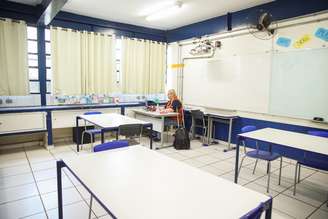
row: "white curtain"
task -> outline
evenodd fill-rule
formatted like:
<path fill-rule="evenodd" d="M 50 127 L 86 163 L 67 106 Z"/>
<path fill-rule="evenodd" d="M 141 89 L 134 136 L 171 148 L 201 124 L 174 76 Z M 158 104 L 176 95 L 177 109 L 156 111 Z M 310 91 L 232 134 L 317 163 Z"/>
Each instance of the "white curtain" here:
<path fill-rule="evenodd" d="M 53 83 L 53 95 L 81 95 L 82 93 L 81 59 L 81 33 L 70 29 L 55 28 L 51 27 L 50 31 L 51 35 L 51 57 L 52 61 Z"/>
<path fill-rule="evenodd" d="M 28 74 L 27 51 L 27 27 L 25 22 L 21 21 L 11 21 L 9 18 L 4 20 L 0 20 L 0 96 L 8 96 L 10 95 L 21 96 L 29 94 L 28 83 Z"/>
<path fill-rule="evenodd" d="M 98 33 L 73 31 L 69 29 L 51 28 L 51 46 L 53 79 L 53 93 L 57 95 L 73 95 L 96 94 L 108 94 L 112 91 L 113 87 L 114 59 L 114 48 L 115 48 L 112 37 Z"/>
<path fill-rule="evenodd" d="M 166 67 L 166 45 L 161 43 L 153 42 L 146 40 L 141 40 L 125 38 L 122 41 L 122 90 L 124 93 L 135 94 L 144 94 L 159 93 L 164 92 L 164 82 Z"/>
<path fill-rule="evenodd" d="M 149 82 L 148 89 L 149 89 L 148 93 L 152 94 L 157 93 L 163 93 L 165 88 L 165 83 L 166 63 L 166 44 L 154 42 L 153 42 L 151 43 L 150 44 L 150 63 Z"/>
<path fill-rule="evenodd" d="M 114 85 L 113 78 L 115 62 L 114 61 L 114 52 L 115 52 L 113 44 L 114 44 L 113 38 L 110 36 L 102 34 L 90 32 L 83 32 L 81 36 L 82 36 L 82 63 L 81 61 L 82 66 L 81 71 L 82 75 L 83 93 L 88 94 L 110 94 L 113 90 Z"/>

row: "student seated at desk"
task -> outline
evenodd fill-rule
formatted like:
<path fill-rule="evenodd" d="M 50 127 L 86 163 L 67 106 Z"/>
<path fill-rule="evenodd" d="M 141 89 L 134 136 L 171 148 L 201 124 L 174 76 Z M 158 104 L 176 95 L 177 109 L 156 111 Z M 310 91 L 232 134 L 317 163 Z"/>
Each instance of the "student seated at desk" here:
<path fill-rule="evenodd" d="M 183 109 L 181 101 L 178 98 L 174 89 L 170 89 L 168 92 L 168 99 L 169 99 L 164 108 L 160 111 L 161 113 L 176 112 L 180 114 L 176 117 L 178 118 L 168 118 L 166 122 L 165 120 L 165 126 L 177 126 L 179 122 L 179 124 L 181 124 L 183 123 L 183 119 L 182 117 L 183 113 Z"/>

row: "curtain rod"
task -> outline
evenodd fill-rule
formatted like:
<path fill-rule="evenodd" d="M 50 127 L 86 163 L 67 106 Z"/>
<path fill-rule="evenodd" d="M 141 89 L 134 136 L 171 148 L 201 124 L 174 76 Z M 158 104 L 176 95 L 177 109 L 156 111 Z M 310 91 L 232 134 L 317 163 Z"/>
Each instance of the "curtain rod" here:
<path fill-rule="evenodd" d="M 53 29 L 60 29 L 64 31 L 72 30 L 70 31 L 75 32 L 85 32 L 89 34 L 98 34 L 104 36 L 108 36 L 112 37 L 114 35 L 97 32 L 91 31 L 81 31 L 68 28 L 59 27 L 53 26 L 50 27 Z"/>
<path fill-rule="evenodd" d="M 9 20 L 16 23 L 22 23 L 20 22 L 26 23 L 24 21 L 15 19 L 7 18 L 0 17 L 0 20 L 5 21 Z"/>
<path fill-rule="evenodd" d="M 123 40 L 124 38 L 127 39 L 139 41 L 143 42 L 144 41 L 148 41 L 152 43 L 164 44 L 165 46 L 165 42 L 156 41 L 144 39 L 136 38 L 122 37 Z"/>

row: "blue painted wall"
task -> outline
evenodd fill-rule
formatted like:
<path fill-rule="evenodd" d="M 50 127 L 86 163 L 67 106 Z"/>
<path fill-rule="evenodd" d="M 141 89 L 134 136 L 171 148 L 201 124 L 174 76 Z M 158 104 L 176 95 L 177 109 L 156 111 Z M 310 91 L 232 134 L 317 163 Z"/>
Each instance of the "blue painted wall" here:
<path fill-rule="evenodd" d="M 235 28 L 244 26 L 248 23 L 246 17 L 250 17 L 260 9 L 268 11 L 272 14 L 274 20 L 281 20 L 313 13 L 321 11 L 328 9 L 328 0 L 278 0 L 272 2 L 254 7 L 239 11 L 235 12 L 231 12 L 231 24 L 232 30 Z M 204 21 L 170 30 L 166 32 L 167 42 L 173 42 L 191 38 L 196 37 L 213 34 L 228 30 L 228 15 L 224 15 L 215 18 L 209 19 Z"/>

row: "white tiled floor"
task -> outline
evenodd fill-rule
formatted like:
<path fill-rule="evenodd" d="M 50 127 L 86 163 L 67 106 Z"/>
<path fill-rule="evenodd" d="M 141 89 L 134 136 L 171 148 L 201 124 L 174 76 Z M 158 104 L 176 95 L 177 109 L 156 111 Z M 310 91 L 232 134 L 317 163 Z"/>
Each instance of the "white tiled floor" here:
<path fill-rule="evenodd" d="M 0 151 L 0 218 L 8 219 L 13 218 L 25 218 L 32 219 L 57 218 L 56 159 L 82 156 L 90 152 L 86 146 L 82 152 L 77 153 L 74 143 L 66 143 L 48 151 L 40 147 L 24 148 Z M 296 197 L 292 193 L 292 189 L 295 165 L 293 161 L 284 158 L 281 185 L 278 185 L 279 161 L 273 162 L 269 196 L 273 196 L 273 219 L 288 218 L 328 219 L 327 199 L 328 185 L 328 174 L 310 169 L 302 168 L 301 182 L 298 186 Z M 156 150 L 160 153 L 208 172 L 217 176 L 233 181 L 235 155 L 234 151 L 223 153 L 224 145 L 215 145 L 207 147 L 202 147 L 200 142 L 196 140 L 192 142 L 192 150 L 178 151 L 172 148 Z M 78 181 L 66 170 L 63 176 L 63 190 L 64 218 L 87 218 L 90 195 Z M 245 159 L 240 175 L 239 184 L 256 191 L 266 194 L 267 179 L 265 162 L 259 162 L 255 174 L 252 174 L 254 159 Z M 110 219 L 110 218 L 96 201 L 92 210 L 92 218 Z"/>

